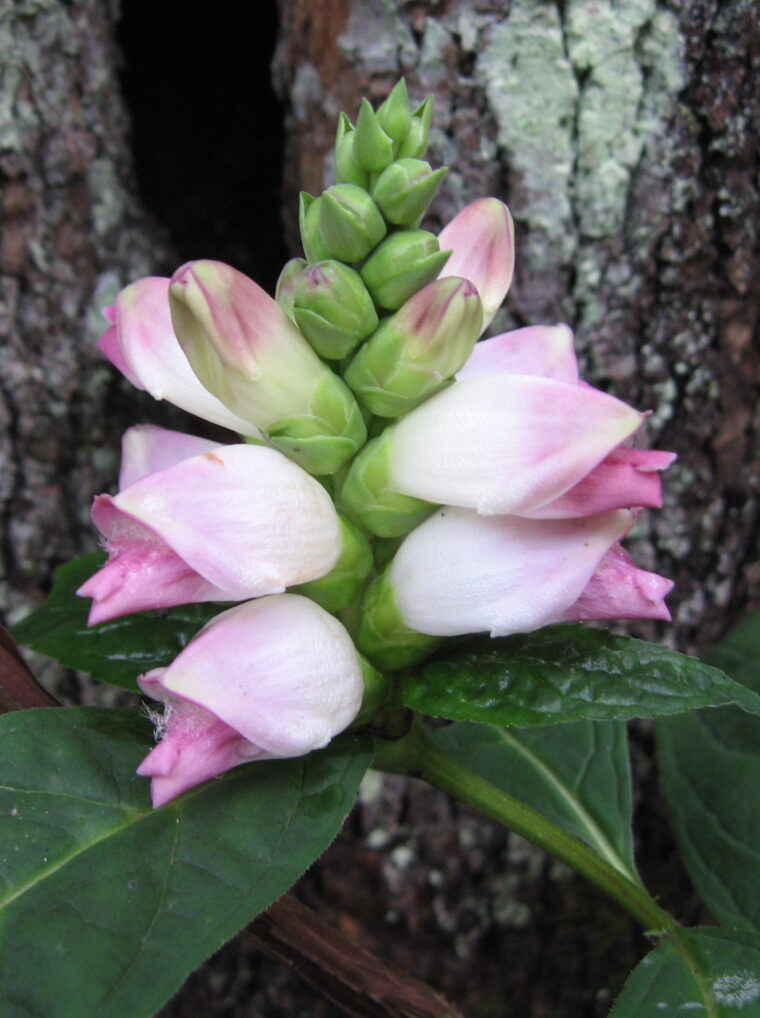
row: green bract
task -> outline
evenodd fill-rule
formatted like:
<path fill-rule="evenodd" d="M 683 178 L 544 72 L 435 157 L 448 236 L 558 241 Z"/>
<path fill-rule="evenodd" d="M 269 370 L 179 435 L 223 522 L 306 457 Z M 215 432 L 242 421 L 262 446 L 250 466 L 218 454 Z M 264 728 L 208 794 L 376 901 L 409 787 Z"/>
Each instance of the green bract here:
<path fill-rule="evenodd" d="M 417 229 L 394 232 L 381 242 L 362 267 L 361 275 L 376 304 L 382 309 L 397 310 L 414 294 L 432 280 L 436 278 L 445 265 L 450 253 L 440 251 L 437 239 L 433 234 Z"/>
<path fill-rule="evenodd" d="M 387 428 L 382 435 L 367 444 L 353 461 L 347 475 L 340 493 L 340 502 L 358 523 L 374 534 L 381 537 L 398 537 L 407 533 L 428 516 L 434 507 L 428 502 L 393 491 L 391 485 L 392 480 L 391 465 L 393 428 Z"/>
<path fill-rule="evenodd" d="M 372 189 L 372 195 L 387 221 L 395 225 L 414 228 L 419 225 L 443 178 L 447 171 L 446 167 L 433 172 L 428 163 L 417 159 L 405 158 L 394 162 L 381 173 Z"/>
<path fill-rule="evenodd" d="M 353 141 L 353 151 L 354 157 L 359 166 L 365 171 L 376 172 L 382 171 L 392 160 L 394 156 L 394 147 L 392 138 L 383 130 L 369 101 L 365 98 L 361 103 Z"/>
<path fill-rule="evenodd" d="M 386 234 L 387 228 L 379 209 L 369 194 L 362 188 L 353 184 L 337 184 L 325 191 L 321 198 L 318 212 L 319 234 L 325 249 L 328 253 L 325 257 L 353 263 L 357 262 L 364 258 Z"/>
<path fill-rule="evenodd" d="M 316 352 L 327 359 L 340 359 L 350 353 L 360 342 L 374 331 L 378 324 L 378 316 L 369 293 L 358 273 L 340 262 L 328 260 L 303 266 L 293 281 L 292 311 L 294 320 Z"/>

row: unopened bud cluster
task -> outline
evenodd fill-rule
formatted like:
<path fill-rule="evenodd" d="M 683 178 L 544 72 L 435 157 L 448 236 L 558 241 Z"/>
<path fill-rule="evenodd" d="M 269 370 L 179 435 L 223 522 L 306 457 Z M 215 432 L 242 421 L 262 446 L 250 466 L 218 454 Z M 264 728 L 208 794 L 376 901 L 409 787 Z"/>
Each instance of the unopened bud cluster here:
<path fill-rule="evenodd" d="M 301 194 L 299 216 L 304 255 L 285 264 L 273 299 L 242 273 L 215 261 L 189 262 L 168 279 L 142 279 L 119 294 L 100 348 L 132 383 L 243 436 L 228 445 L 147 426 L 127 432 L 118 494 L 98 496 L 92 515 L 109 551 L 109 561 L 79 591 L 93 600 L 91 624 L 129 612 L 197 601 L 243 602 L 215 617 L 170 666 L 143 677 L 144 691 L 167 704 L 167 733 L 139 771 L 152 777 L 155 804 L 246 760 L 308 753 L 350 724 L 367 722 L 388 696 L 387 672 L 412 666 L 448 636 L 485 631 L 495 635 L 531 630 L 556 620 L 666 615 L 667 580 L 638 569 L 619 545 L 642 507 L 660 504 L 659 472 L 670 463 L 671 454 L 634 449 L 628 441 L 641 425 L 642 415 L 579 380 L 570 330 L 563 326 L 525 328 L 475 344 L 502 303 L 513 273 L 513 228 L 507 207 L 495 199 L 480 199 L 464 209 L 436 236 L 420 227 L 445 173 L 423 161 L 432 118 L 432 98 L 413 109 L 401 81 L 377 111 L 364 99 L 354 124 L 341 114 L 335 145 L 335 184 L 318 196 Z"/>

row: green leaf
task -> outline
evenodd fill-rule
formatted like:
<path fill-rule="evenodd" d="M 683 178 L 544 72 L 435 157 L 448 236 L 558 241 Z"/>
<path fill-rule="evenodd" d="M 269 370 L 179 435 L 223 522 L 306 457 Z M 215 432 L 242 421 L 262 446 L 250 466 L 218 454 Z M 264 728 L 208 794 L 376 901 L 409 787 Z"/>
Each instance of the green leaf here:
<path fill-rule="evenodd" d="M 659 721 L 657 728 L 660 772 L 678 843 L 693 884 L 715 916 L 728 925 L 760 932 L 760 808 L 757 801 L 760 784 L 760 720 L 731 707 Z M 760 616 L 758 612 L 709 653 L 709 658 L 748 685 L 760 691 Z"/>
<path fill-rule="evenodd" d="M 304 758 L 247 764 L 188 792 L 157 811 L 149 807 L 149 782 L 133 773 L 153 742 L 148 724 L 133 711 L 90 708 L 46 709 L 15 712 L 0 718 L 0 912 L 0 999 L 4 1018 L 150 1018 L 196 966 L 289 887 L 333 839 L 347 812 L 371 756 L 357 737 L 343 735 L 327 749 Z"/>
<path fill-rule="evenodd" d="M 631 824 L 632 820 L 630 770 L 626 727 L 623 723 L 582 721 L 563 725 L 529 729 L 508 729 L 465 723 L 457 723 L 429 733 L 442 750 L 496 786 L 542 814 L 549 820 L 584 841 L 609 863 L 634 881 L 638 881 L 633 859 Z"/>
<path fill-rule="evenodd" d="M 610 1013 L 609 1018 L 653 1018 L 660 1015 L 696 1015 L 705 1018 L 760 1018 L 760 937 L 744 932 L 706 927 L 679 931 L 678 936 L 681 940 L 688 959 L 667 940 L 643 959 L 633 972 Z"/>
<path fill-rule="evenodd" d="M 104 553 L 95 552 L 70 561 L 56 571 L 52 592 L 44 604 L 14 627 L 12 632 L 18 642 L 55 659 L 65 666 L 87 673 L 100 680 L 134 691 L 139 691 L 135 680 L 137 676 L 154 668 L 168 665 L 203 625 L 224 608 L 217 604 L 194 604 L 181 606 L 165 612 L 140 612 L 88 627 L 86 623 L 91 601 L 77 596 L 75 592 L 105 561 Z"/>
<path fill-rule="evenodd" d="M 697 660 L 656 645 L 582 625 L 564 624 L 542 629 L 530 634 L 486 641 L 469 642 L 443 659 L 431 659 L 419 672 L 406 678 L 401 692 L 405 705 L 423 712 L 452 719 L 513 726 L 532 726 L 579 720 L 623 720 L 676 713 L 700 707 L 733 703 L 760 714 L 760 697 L 727 677 L 724 673 Z"/>

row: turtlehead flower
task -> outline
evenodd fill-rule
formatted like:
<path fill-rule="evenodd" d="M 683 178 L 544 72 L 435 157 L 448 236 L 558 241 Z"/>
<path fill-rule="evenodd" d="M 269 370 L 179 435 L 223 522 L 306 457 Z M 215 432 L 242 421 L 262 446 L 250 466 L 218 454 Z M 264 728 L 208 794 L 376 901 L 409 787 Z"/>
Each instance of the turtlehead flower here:
<path fill-rule="evenodd" d="M 442 507 L 405 539 L 391 565 L 388 578 L 395 589 L 401 614 L 408 627 L 429 635 L 446 636 L 487 631 L 494 637 L 529 631 L 570 617 L 584 619 L 637 617 L 670 618 L 662 599 L 672 586 L 669 581 L 637 569 L 618 543 L 634 523 L 635 514 L 627 509 L 574 519 L 538 521 L 509 515 L 482 517 L 470 510 Z M 446 548 L 445 555 L 435 554 L 434 549 Z"/>
<path fill-rule="evenodd" d="M 420 522 L 435 504 L 455 505 L 487 514 L 507 514 L 541 518 L 571 518 L 624 508 L 662 505 L 659 473 L 674 461 L 673 453 L 634 449 L 628 444 L 646 416 L 579 380 L 570 329 L 560 326 L 520 329 L 479 343 L 457 374 L 455 384 L 427 400 L 367 446 L 354 461 L 344 484 L 343 500 L 359 521 L 379 536 L 400 536 Z"/>
<path fill-rule="evenodd" d="M 288 586 L 312 581 L 327 574 L 337 562 L 341 551 L 341 526 L 332 501 L 321 485 L 278 451 L 264 446 L 242 445 L 225 446 L 158 428 L 133 428 L 126 434 L 119 494 L 97 496 L 91 514 L 109 552 L 108 562 L 77 591 L 93 600 L 89 625 L 132 612 L 200 601 L 235 601 L 283 591 Z"/>
<path fill-rule="evenodd" d="M 537 517 L 556 518 L 582 516 L 628 506 L 659 508 L 663 505 L 659 473 L 675 462 L 676 454 L 659 450 L 642 450 L 624 444 L 615 448 L 575 486 L 553 501 L 523 514 Z M 486 375 L 531 375 L 587 387 L 580 379 L 572 332 L 566 325 L 529 327 L 505 333 L 479 343 L 457 375 L 457 381 Z"/>
<path fill-rule="evenodd" d="M 128 286 L 120 292 L 114 305 L 104 310 L 105 317 L 111 324 L 98 343 L 101 352 L 137 388 L 148 391 L 155 399 L 164 399 L 199 417 L 250 437 L 257 437 L 259 433 L 256 425 L 231 411 L 203 386 L 193 371 L 177 339 L 172 326 L 169 304 L 169 279 L 160 277 L 145 277 Z"/>
<path fill-rule="evenodd" d="M 380 666 L 399 668 L 427 655 L 437 641 L 415 639 L 411 633 L 437 638 L 483 632 L 495 637 L 527 632 L 558 621 L 621 618 L 671 618 L 663 599 L 673 586 L 669 580 L 636 567 L 619 542 L 633 524 L 636 514 L 627 509 L 574 519 L 536 520 L 507 515 L 485 517 L 468 509 L 442 507 L 406 537 L 388 568 L 367 596 L 358 639 L 359 648 Z"/>
<path fill-rule="evenodd" d="M 398 536 L 417 523 L 426 503 L 456 505 L 487 514 L 531 515 L 571 490 L 611 452 L 639 428 L 643 416 L 621 402 L 594 389 L 533 376 L 503 374 L 468 378 L 434 395 L 369 444 L 354 461 L 345 482 L 341 498 L 358 520 L 379 536 Z M 387 521 L 381 510 L 396 502 L 396 495 L 414 499 L 407 523 L 402 515 Z"/>
<path fill-rule="evenodd" d="M 334 473 L 364 443 L 367 434 L 358 406 L 344 382 L 320 360 L 282 308 L 252 280 L 224 263 L 206 260 L 187 263 L 173 275 L 169 289 L 172 321 L 180 344 L 200 381 L 235 413 L 252 421 L 269 439 L 311 473 Z"/>
<path fill-rule="evenodd" d="M 361 708 L 364 691 L 362 667 L 350 637 L 340 622 L 307 598 L 288 594 L 265 597 L 230 608 L 210 621 L 167 668 L 154 669 L 138 681 L 147 695 L 164 703 L 164 714 L 159 727 L 164 736 L 138 768 L 138 774 L 152 778 L 152 802 L 156 808 L 196 785 L 250 760 L 297 757 L 323 747 L 354 720 Z"/>

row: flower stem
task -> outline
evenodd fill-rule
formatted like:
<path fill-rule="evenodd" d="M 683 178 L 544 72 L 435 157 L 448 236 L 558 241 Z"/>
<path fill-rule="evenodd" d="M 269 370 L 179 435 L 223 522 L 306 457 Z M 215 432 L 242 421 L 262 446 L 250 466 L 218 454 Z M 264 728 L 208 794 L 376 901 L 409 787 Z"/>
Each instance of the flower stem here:
<path fill-rule="evenodd" d="M 676 920 L 657 905 L 644 887 L 619 871 L 576 837 L 566 832 L 535 811 L 473 772 L 442 751 L 427 735 L 418 717 L 407 735 L 398 741 L 381 743 L 374 764 L 378 769 L 420 777 L 462 802 L 475 808 L 554 856 L 599 887 L 633 916 L 647 932 L 659 934 L 669 933 L 679 928 Z"/>

